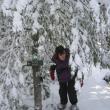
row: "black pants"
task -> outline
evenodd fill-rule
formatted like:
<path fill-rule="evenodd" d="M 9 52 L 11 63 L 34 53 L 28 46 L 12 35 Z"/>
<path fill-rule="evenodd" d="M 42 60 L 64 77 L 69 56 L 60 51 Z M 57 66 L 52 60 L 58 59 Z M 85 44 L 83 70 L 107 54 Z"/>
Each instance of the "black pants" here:
<path fill-rule="evenodd" d="M 70 81 L 66 82 L 59 82 L 59 86 L 60 86 L 59 92 L 61 104 L 67 104 L 68 100 L 68 96 L 69 98 L 69 100 L 72 105 L 77 103 L 78 99 L 77 101 L 77 94 L 74 86 L 75 84 L 75 79 L 71 79 Z"/>

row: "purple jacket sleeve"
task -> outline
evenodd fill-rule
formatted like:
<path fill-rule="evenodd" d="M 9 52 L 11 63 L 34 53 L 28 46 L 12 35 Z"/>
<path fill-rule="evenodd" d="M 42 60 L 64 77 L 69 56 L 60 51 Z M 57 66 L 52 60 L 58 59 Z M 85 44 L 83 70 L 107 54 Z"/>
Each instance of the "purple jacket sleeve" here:
<path fill-rule="evenodd" d="M 67 58 L 69 62 L 70 55 L 70 51 L 69 48 L 65 48 L 66 56 L 66 60 Z"/>
<path fill-rule="evenodd" d="M 58 55 L 54 54 L 51 60 L 55 63 L 57 63 L 57 56 Z"/>

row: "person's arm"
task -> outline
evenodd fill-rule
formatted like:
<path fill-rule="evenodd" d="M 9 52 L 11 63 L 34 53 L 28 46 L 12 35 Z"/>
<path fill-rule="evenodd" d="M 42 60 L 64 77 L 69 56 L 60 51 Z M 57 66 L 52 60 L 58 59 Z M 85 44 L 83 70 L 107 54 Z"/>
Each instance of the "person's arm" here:
<path fill-rule="evenodd" d="M 50 76 L 52 80 L 55 80 L 55 73 L 54 75 L 55 72 L 57 59 L 57 55 L 55 54 L 54 54 L 51 59 L 54 64 L 50 66 Z"/>
<path fill-rule="evenodd" d="M 66 60 L 67 58 L 69 62 L 70 54 L 70 49 L 69 48 L 65 48 L 66 56 Z"/>
<path fill-rule="evenodd" d="M 50 74 L 51 80 L 55 80 L 55 73 L 56 65 L 51 65 L 50 68 L 49 72 L 50 70 Z"/>
<path fill-rule="evenodd" d="M 57 62 L 57 56 L 58 55 L 54 54 L 51 60 L 55 63 Z"/>

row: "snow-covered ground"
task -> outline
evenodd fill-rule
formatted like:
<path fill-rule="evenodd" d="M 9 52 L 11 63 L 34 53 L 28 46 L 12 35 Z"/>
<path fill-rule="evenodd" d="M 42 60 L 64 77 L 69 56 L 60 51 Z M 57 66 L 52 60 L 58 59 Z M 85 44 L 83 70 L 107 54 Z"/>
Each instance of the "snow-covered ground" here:
<path fill-rule="evenodd" d="M 78 98 L 79 100 L 78 105 L 80 109 L 81 110 L 110 110 L 110 87 L 102 80 L 104 75 L 108 72 L 110 72 L 109 70 L 100 70 L 100 68 L 99 67 L 95 68 L 95 66 L 92 71 L 92 75 L 88 77 L 85 81 L 85 83 L 79 94 L 78 92 Z M 54 82 L 50 84 L 51 94 L 50 98 L 43 102 L 43 110 L 56 110 L 56 107 L 59 102 L 59 98 L 58 89 L 59 89 L 58 82 L 54 81 L 56 82 Z M 68 105 L 66 109 L 67 110 L 69 110 L 70 103 L 68 103 Z"/>
<path fill-rule="evenodd" d="M 97 82 L 94 77 L 90 77 L 83 88 L 81 93 L 80 94 L 79 99 L 79 103 L 78 103 L 80 110 L 110 110 L 110 87 L 109 87 L 105 84 L 104 83 L 102 84 Z"/>

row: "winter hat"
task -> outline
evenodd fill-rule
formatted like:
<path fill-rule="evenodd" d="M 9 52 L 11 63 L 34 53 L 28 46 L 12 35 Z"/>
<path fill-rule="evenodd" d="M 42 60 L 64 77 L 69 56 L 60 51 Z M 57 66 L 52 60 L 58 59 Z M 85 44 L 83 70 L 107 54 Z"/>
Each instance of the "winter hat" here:
<path fill-rule="evenodd" d="M 65 49 L 62 45 L 58 45 L 60 46 L 56 47 L 55 52 L 57 54 L 63 54 L 65 50 Z"/>

